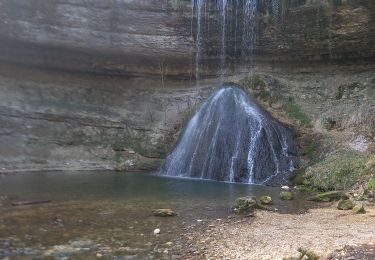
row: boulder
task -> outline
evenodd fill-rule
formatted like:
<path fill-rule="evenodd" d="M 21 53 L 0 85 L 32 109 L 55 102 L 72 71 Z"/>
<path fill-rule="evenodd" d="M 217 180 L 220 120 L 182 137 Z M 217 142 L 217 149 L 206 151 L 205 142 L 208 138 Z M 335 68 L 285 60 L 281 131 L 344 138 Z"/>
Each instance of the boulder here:
<path fill-rule="evenodd" d="M 353 211 L 355 214 L 365 214 L 366 212 L 364 207 L 363 204 L 358 204 L 354 206 Z"/>
<path fill-rule="evenodd" d="M 353 209 L 355 205 L 354 204 L 351 200 L 347 199 L 341 199 L 338 203 L 338 204 L 337 208 L 340 210 L 349 210 Z"/>
<path fill-rule="evenodd" d="M 153 215 L 159 217 L 172 217 L 177 215 L 173 210 L 169 209 L 154 209 L 153 211 Z"/>
<path fill-rule="evenodd" d="M 260 203 L 264 205 L 267 205 L 272 204 L 273 200 L 272 202 L 272 197 L 268 196 L 261 196 L 260 199 Z"/>
<path fill-rule="evenodd" d="M 283 200 L 293 200 L 294 198 L 294 193 L 290 191 L 284 191 L 280 193 L 280 198 Z"/>
<path fill-rule="evenodd" d="M 344 192 L 340 191 L 329 191 L 331 192 L 326 192 L 318 194 L 310 198 L 309 200 L 319 202 L 326 202 L 337 201 L 341 199 L 349 199 L 348 195 Z"/>
<path fill-rule="evenodd" d="M 236 199 L 234 207 L 234 212 L 241 214 L 248 215 L 252 215 L 257 207 L 257 204 L 256 197 L 250 196 L 246 197 L 241 197 Z"/>

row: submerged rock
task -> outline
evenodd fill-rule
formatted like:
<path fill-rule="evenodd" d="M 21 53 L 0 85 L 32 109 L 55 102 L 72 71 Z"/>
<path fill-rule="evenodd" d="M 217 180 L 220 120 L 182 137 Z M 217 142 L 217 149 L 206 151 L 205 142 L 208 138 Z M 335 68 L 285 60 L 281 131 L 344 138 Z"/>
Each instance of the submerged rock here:
<path fill-rule="evenodd" d="M 337 209 L 338 208 L 340 210 L 349 210 L 353 209 L 355 205 L 351 200 L 347 199 L 341 199 L 338 203 Z"/>
<path fill-rule="evenodd" d="M 365 214 L 366 212 L 365 208 L 364 208 L 363 204 L 358 204 L 354 206 L 353 211 L 355 214 Z"/>
<path fill-rule="evenodd" d="M 236 199 L 234 207 L 234 212 L 237 213 L 247 215 L 252 215 L 257 207 L 257 204 L 256 197 L 250 196 L 248 197 L 241 197 Z"/>
<path fill-rule="evenodd" d="M 177 215 L 173 210 L 169 209 L 154 209 L 153 211 L 153 215 L 159 217 L 170 217 L 177 216 Z"/>
<path fill-rule="evenodd" d="M 283 200 L 293 200 L 294 198 L 294 193 L 290 191 L 284 191 L 280 193 L 280 198 Z"/>
<path fill-rule="evenodd" d="M 331 191 L 329 192 L 321 193 L 314 196 L 309 199 L 309 200 L 319 202 L 326 202 L 337 201 L 341 199 L 346 199 L 350 198 L 348 196 L 345 192 L 339 191 Z"/>
<path fill-rule="evenodd" d="M 260 203 L 266 205 L 272 204 L 273 202 L 272 197 L 268 196 L 261 196 L 260 199 Z"/>
<path fill-rule="evenodd" d="M 159 235 L 161 231 L 158 227 L 157 229 L 156 229 L 153 231 L 154 235 Z"/>

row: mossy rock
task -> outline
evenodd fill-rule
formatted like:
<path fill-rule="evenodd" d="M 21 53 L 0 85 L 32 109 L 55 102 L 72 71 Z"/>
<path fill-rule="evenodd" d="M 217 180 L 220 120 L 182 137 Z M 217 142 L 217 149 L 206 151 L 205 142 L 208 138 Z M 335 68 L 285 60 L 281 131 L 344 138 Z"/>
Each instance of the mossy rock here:
<path fill-rule="evenodd" d="M 273 203 L 272 197 L 271 196 L 263 195 L 265 196 L 261 196 L 260 199 L 259 198 L 261 204 L 265 205 L 269 205 Z"/>
<path fill-rule="evenodd" d="M 290 191 L 284 191 L 280 193 L 280 198 L 283 200 L 293 200 L 294 198 L 294 193 Z"/>
<path fill-rule="evenodd" d="M 351 200 L 347 199 L 343 199 L 339 201 L 337 207 L 340 210 L 349 210 L 353 209 L 355 205 Z"/>
<path fill-rule="evenodd" d="M 366 212 L 365 208 L 364 208 L 363 204 L 359 204 L 355 205 L 353 209 L 353 213 L 358 214 L 365 214 Z"/>
<path fill-rule="evenodd" d="M 347 199 L 349 198 L 347 194 L 345 192 L 341 191 L 333 191 L 329 192 L 326 192 L 318 194 L 310 198 L 309 200 L 319 202 L 325 202 L 338 201 L 342 199 Z"/>
<path fill-rule="evenodd" d="M 177 216 L 177 215 L 173 210 L 169 209 L 154 209 L 153 211 L 153 215 L 159 217 L 170 217 Z"/>
<path fill-rule="evenodd" d="M 234 207 L 234 212 L 237 213 L 246 215 L 250 215 L 253 214 L 258 205 L 257 204 L 256 197 L 252 196 L 248 196 L 250 197 L 241 197 L 236 199 Z"/>

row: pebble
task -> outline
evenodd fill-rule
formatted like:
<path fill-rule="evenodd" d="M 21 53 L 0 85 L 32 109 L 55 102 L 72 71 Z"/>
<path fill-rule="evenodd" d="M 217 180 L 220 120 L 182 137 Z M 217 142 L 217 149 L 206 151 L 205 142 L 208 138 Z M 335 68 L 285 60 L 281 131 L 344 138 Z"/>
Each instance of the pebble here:
<path fill-rule="evenodd" d="M 282 186 L 281 189 L 287 191 L 291 190 L 290 189 L 290 187 L 288 186 Z"/>
<path fill-rule="evenodd" d="M 161 230 L 157 228 L 157 230 L 156 228 L 153 232 L 155 236 L 156 235 L 160 234 Z"/>

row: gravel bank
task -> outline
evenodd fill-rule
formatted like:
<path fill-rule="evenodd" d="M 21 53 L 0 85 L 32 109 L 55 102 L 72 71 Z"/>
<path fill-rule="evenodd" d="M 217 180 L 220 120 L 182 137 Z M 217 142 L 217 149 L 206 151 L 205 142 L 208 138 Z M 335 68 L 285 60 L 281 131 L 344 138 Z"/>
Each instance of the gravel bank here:
<path fill-rule="evenodd" d="M 181 246 L 182 258 L 187 259 L 281 259 L 285 257 L 298 255 L 297 248 L 303 247 L 314 251 L 324 259 L 329 258 L 330 253 L 347 245 L 352 246 L 364 244 L 372 245 L 375 240 L 375 207 L 367 208 L 367 214 L 357 216 L 350 211 L 340 211 L 333 207 L 313 209 L 304 214 L 282 214 L 264 211 L 258 211 L 255 218 L 241 219 L 237 218 L 212 222 L 204 222 L 199 224 L 191 230 L 183 235 Z"/>

